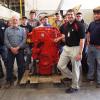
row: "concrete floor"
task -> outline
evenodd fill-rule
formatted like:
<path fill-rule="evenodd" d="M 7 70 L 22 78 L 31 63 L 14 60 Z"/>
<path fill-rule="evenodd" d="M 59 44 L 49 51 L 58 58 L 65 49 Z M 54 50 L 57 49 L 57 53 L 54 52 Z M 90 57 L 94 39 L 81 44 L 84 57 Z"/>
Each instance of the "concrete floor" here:
<path fill-rule="evenodd" d="M 86 99 L 91 100 L 100 100 L 100 89 L 95 87 L 95 83 L 90 84 L 90 83 L 85 82 L 83 83 L 82 84 L 80 89 L 77 93 L 69 94 L 65 93 L 65 88 L 67 88 L 67 86 L 65 85 L 55 86 L 52 84 L 39 84 L 39 86 L 37 88 L 32 86 L 33 85 L 29 86 L 31 85 L 24 86 L 18 87 L 20 86 L 12 86 L 11 88 L 7 89 L 3 88 L 3 84 L 2 87 L 0 90 L 0 100 L 88 100 Z"/>
<path fill-rule="evenodd" d="M 81 87 L 79 91 L 77 93 L 69 94 L 65 93 L 65 89 L 68 88 L 68 84 L 66 85 L 55 86 L 52 84 L 39 84 L 39 86 L 37 88 L 29 85 L 25 86 L 20 86 L 22 87 L 16 86 L 17 85 L 10 87 L 12 88 L 6 89 L 4 88 L 5 78 L 4 79 L 0 79 L 0 84 L 2 84 L 2 88 L 0 88 L 0 100 L 100 100 L 100 88 L 96 88 L 96 87 L 95 83 L 91 83 L 91 84 L 87 82 L 83 82 L 81 83 Z"/>

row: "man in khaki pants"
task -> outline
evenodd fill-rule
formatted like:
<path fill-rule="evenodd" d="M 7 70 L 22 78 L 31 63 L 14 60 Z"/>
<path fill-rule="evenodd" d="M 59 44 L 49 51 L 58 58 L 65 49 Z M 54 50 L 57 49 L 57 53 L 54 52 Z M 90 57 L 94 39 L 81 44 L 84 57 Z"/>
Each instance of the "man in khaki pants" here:
<path fill-rule="evenodd" d="M 75 17 L 75 13 L 73 9 L 69 9 L 67 12 L 66 16 L 68 17 L 68 22 L 66 28 L 64 29 L 64 33 L 63 33 L 65 37 L 65 46 L 63 47 L 63 51 L 61 55 L 60 54 L 60 58 L 57 66 L 60 71 L 61 71 L 62 75 L 64 75 L 64 77 L 66 77 L 70 79 L 72 79 L 72 84 L 70 88 L 66 89 L 67 90 L 64 92 L 68 93 L 72 93 L 78 91 L 79 87 L 79 82 L 80 70 L 81 62 L 80 62 L 82 58 L 82 52 L 84 47 L 85 35 L 85 31 L 84 27 L 80 22 L 76 21 Z M 72 73 L 66 66 L 71 59 L 72 67 Z"/>

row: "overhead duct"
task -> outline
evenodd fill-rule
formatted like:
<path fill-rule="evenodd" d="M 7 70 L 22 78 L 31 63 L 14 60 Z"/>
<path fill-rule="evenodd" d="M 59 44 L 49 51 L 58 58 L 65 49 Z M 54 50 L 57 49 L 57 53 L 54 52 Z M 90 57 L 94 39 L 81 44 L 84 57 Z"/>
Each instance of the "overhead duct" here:
<path fill-rule="evenodd" d="M 38 15 L 38 16 L 42 14 L 47 14 L 45 15 L 51 16 L 60 11 L 63 4 L 64 0 L 57 0 L 56 2 L 54 1 L 51 3 L 56 6 L 51 6 L 50 5 L 50 10 L 48 9 L 49 8 L 47 5 L 45 4 L 48 4 L 49 1 L 47 0 L 42 1 L 42 2 L 39 0 L 30 0 L 30 3 L 28 0 L 24 0 L 25 4 L 25 15 L 28 16 L 31 9 L 32 10 L 33 9 L 37 11 Z M 48 7 L 48 8 L 45 8 L 47 7 Z M 32 1 L 32 2 L 31 3 L 31 1 Z M 45 6 L 45 5 L 46 5 L 46 6 Z"/>
<path fill-rule="evenodd" d="M 71 9 L 74 9 L 75 13 L 76 13 L 80 10 L 81 4 L 79 5 L 77 5 Z"/>

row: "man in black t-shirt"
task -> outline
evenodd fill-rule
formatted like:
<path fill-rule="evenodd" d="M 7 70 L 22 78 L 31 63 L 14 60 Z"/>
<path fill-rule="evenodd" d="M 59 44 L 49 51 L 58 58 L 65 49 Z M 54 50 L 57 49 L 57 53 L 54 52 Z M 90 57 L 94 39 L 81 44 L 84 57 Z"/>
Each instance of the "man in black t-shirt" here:
<path fill-rule="evenodd" d="M 71 81 L 72 78 L 72 84 L 70 88 L 66 89 L 66 91 L 64 92 L 68 93 L 72 93 L 78 91 L 79 87 L 79 82 L 80 70 L 81 62 L 80 62 L 82 58 L 82 54 L 84 46 L 85 36 L 85 30 L 83 25 L 79 22 L 75 20 L 75 13 L 73 9 L 69 9 L 67 12 L 66 16 L 68 17 L 68 23 L 63 33 L 65 37 L 65 46 L 64 46 L 62 54 L 60 56 L 59 63 L 58 61 L 58 66 L 57 66 L 58 68 L 61 72 L 64 77 L 68 77 Z M 72 73 L 66 66 L 71 59 L 72 67 Z"/>
<path fill-rule="evenodd" d="M 28 20 L 27 17 L 23 16 L 21 20 L 21 25 L 19 25 L 23 28 L 24 28 L 25 31 L 27 35 L 27 41 L 26 45 L 25 52 L 26 57 L 25 64 L 26 69 L 29 69 L 29 65 L 31 64 L 31 53 L 32 55 L 31 47 L 31 43 L 28 42 L 28 35 L 32 30 L 32 26 L 28 24 Z"/>

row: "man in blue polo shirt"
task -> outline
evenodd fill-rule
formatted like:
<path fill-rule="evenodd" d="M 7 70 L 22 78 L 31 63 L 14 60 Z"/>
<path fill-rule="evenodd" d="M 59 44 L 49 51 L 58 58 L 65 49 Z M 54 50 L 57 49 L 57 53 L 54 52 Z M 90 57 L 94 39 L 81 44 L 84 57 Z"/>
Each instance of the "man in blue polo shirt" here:
<path fill-rule="evenodd" d="M 88 47 L 88 57 L 87 61 L 89 68 L 87 77 L 89 81 L 94 81 L 95 79 L 95 74 L 96 76 L 97 87 L 100 87 L 100 7 L 99 7 L 93 10 L 94 16 L 94 21 L 90 23 L 88 30 L 87 38 L 88 40 L 87 41 L 89 46 Z M 95 68 L 96 70 L 96 75 L 95 72 Z"/>

